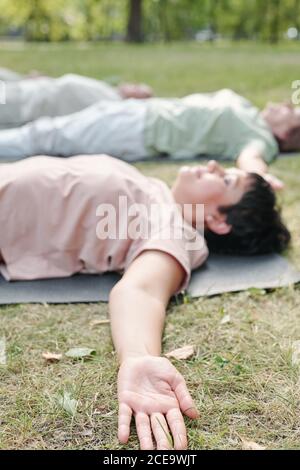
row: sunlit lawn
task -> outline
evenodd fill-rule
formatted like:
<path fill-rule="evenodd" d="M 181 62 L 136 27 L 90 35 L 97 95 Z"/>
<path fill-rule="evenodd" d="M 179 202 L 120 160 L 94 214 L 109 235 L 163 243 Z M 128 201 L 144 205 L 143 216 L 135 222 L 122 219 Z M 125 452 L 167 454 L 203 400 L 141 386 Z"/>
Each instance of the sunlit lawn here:
<path fill-rule="evenodd" d="M 174 363 L 184 375 L 201 412 L 200 420 L 194 422 L 186 421 L 192 449 L 241 449 L 242 439 L 252 440 L 270 449 L 299 448 L 300 418 L 299 369 L 291 364 L 291 344 L 300 338 L 300 292 L 298 286 L 271 291 L 250 291 L 207 298 L 179 304 L 170 303 L 163 342 L 164 352 L 187 344 L 196 344 L 196 355 L 186 362 Z M 117 417 L 116 380 L 117 365 L 107 324 L 93 326 L 92 321 L 107 316 L 107 304 L 71 305 L 19 305 L 0 308 L 0 336 L 7 337 L 8 365 L 0 368 L 0 448 L 5 449 L 121 449 L 116 436 Z M 244 95 L 261 107 L 268 100 L 291 99 L 291 82 L 299 78 L 300 55 L 296 46 L 283 45 L 273 49 L 268 46 L 219 44 L 215 45 L 183 44 L 136 46 L 131 47 L 118 44 L 78 45 L 54 45 L 40 44 L 28 46 L 15 43 L 0 45 L 0 65 L 24 72 L 35 69 L 54 76 L 72 72 L 113 80 L 135 80 L 149 83 L 159 95 L 173 96 L 228 87 Z M 281 197 L 285 216 L 295 240 L 288 256 L 299 265 L 300 195 L 299 187 L 300 157 L 279 158 L 271 170 L 286 182 L 286 191 Z M 46 365 L 42 355 L 43 351 L 64 352 L 77 345 L 96 349 L 97 353 L 89 362 L 74 362 L 65 356 L 58 364 Z M 174 163 L 154 164 L 141 163 L 137 166 L 148 175 L 160 177 L 170 184 L 179 164 Z M 58 394 L 66 392 L 78 401 L 77 413 L 72 417 L 59 405 Z M 127 448 L 137 448 L 138 442 L 134 432 Z M 230 323 L 220 324 L 224 314 L 230 314 Z"/>

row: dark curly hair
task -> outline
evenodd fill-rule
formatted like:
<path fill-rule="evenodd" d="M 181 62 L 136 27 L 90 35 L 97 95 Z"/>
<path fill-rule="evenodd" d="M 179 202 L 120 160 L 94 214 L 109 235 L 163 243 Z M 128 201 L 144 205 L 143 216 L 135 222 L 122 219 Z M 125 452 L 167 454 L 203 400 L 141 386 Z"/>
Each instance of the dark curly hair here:
<path fill-rule="evenodd" d="M 297 127 L 290 130 L 287 135 L 284 139 L 280 139 L 276 137 L 278 142 L 279 148 L 281 152 L 288 152 L 299 151 L 300 149 L 300 123 Z"/>
<path fill-rule="evenodd" d="M 239 203 L 234 205 L 225 207 L 223 206 L 219 207 L 219 212 L 227 215 L 226 222 L 233 227 L 227 235 L 219 235 L 209 230 L 205 230 L 205 237 L 209 250 L 217 253 L 243 255 L 265 254 L 275 252 L 281 252 L 287 248 L 291 239 L 291 236 L 289 231 L 282 221 L 280 210 L 277 206 L 275 193 L 267 181 L 262 177 L 255 173 L 249 173 L 250 188 L 243 196 Z"/>

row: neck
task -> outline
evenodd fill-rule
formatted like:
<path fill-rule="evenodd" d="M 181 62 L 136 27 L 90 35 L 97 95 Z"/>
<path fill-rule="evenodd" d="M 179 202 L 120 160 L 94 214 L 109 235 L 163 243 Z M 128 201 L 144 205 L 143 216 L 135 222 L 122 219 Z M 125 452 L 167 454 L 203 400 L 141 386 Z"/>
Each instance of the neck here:
<path fill-rule="evenodd" d="M 202 222 L 203 224 L 202 217 L 203 219 L 203 215 L 201 212 L 200 217 L 197 217 L 197 209 L 198 205 L 197 204 L 187 203 L 181 199 L 176 190 L 176 186 L 173 186 L 171 190 L 171 191 L 174 201 L 178 208 L 184 220 L 195 228 L 197 228 L 197 221 L 199 221 L 201 226 Z"/>

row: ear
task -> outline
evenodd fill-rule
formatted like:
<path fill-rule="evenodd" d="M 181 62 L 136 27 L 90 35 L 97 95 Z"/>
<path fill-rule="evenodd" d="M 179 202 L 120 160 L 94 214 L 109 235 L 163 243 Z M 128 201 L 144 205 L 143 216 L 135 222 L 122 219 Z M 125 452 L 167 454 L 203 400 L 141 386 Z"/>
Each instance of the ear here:
<path fill-rule="evenodd" d="M 207 215 L 205 218 L 206 225 L 209 229 L 211 231 L 219 235 L 225 235 L 231 232 L 232 226 L 228 224 L 227 223 L 224 215 L 218 213 L 217 215 Z"/>
<path fill-rule="evenodd" d="M 288 130 L 283 130 L 285 131 L 276 131 L 276 133 L 275 133 L 277 138 L 283 141 L 284 141 L 288 138 L 290 133 L 289 132 Z"/>

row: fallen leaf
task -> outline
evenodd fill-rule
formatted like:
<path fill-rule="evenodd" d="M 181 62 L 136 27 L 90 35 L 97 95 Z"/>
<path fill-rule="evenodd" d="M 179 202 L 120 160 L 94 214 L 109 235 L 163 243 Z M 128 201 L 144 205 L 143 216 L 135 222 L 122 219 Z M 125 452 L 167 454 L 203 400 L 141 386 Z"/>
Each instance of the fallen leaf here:
<path fill-rule="evenodd" d="M 229 314 L 226 315 L 225 314 L 220 323 L 221 325 L 224 324 L 229 323 L 231 320 L 231 318 Z"/>
<path fill-rule="evenodd" d="M 110 322 L 110 320 L 108 319 L 103 319 L 99 320 L 94 320 L 90 322 L 90 326 L 96 326 L 104 324 L 109 324 Z"/>
<path fill-rule="evenodd" d="M 94 409 L 93 414 L 97 415 L 101 414 L 100 415 L 105 413 L 107 411 L 107 407 L 104 405 L 100 405 Z"/>
<path fill-rule="evenodd" d="M 63 393 L 57 396 L 57 401 L 60 406 L 69 414 L 73 416 L 75 416 L 77 410 L 78 402 L 77 400 L 72 398 L 70 392 L 66 391 L 63 392 Z"/>
<path fill-rule="evenodd" d="M 169 352 L 164 355 L 167 357 L 171 357 L 180 360 L 187 359 L 194 355 L 195 351 L 195 346 L 193 345 L 189 345 L 182 347 Z"/>
<path fill-rule="evenodd" d="M 5 366 L 7 364 L 6 355 L 6 341 L 5 337 L 2 337 L 0 340 L 0 364 L 1 366 Z"/>
<path fill-rule="evenodd" d="M 96 354 L 96 350 L 94 349 L 82 347 L 76 347 L 68 350 L 65 354 L 66 356 L 74 359 L 78 359 L 86 357 L 90 357 L 95 354 Z"/>
<path fill-rule="evenodd" d="M 298 340 L 294 342 L 293 341 L 292 348 L 292 360 L 291 358 L 292 365 L 299 365 L 300 363 L 300 341 Z"/>
<path fill-rule="evenodd" d="M 247 440 L 241 437 L 242 445 L 242 450 L 265 450 L 266 448 L 256 443 L 257 442 Z"/>
<path fill-rule="evenodd" d="M 62 354 L 58 353 L 53 353 L 46 351 L 48 352 L 44 352 L 42 355 L 43 358 L 46 359 L 47 362 L 57 362 L 61 360 L 62 358 Z"/>

